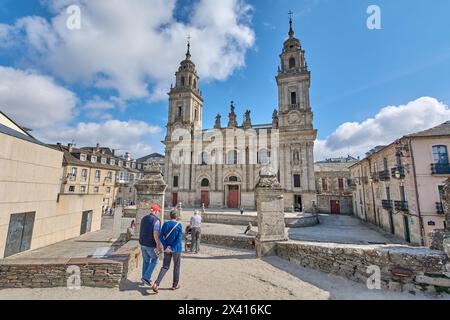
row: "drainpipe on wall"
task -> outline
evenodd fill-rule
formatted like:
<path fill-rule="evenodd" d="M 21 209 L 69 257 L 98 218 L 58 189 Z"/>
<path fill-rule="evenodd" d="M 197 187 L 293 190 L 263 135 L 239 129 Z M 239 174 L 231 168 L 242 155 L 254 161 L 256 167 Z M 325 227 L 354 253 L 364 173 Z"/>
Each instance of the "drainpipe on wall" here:
<path fill-rule="evenodd" d="M 415 162 L 414 155 L 411 142 L 411 139 L 408 139 L 408 144 L 411 156 L 412 162 L 413 175 L 415 191 L 416 200 L 418 213 L 419 223 L 420 227 L 421 245 L 425 246 L 424 234 L 424 230 L 423 219 L 421 213 L 419 196 L 417 182 L 416 175 Z"/>
<path fill-rule="evenodd" d="M 363 178 L 364 176 L 363 167 L 362 169 L 362 164 L 360 164 L 361 174 L 361 181 L 363 197 L 363 206 L 365 218 L 366 223 L 368 221 L 367 214 L 366 202 L 366 198 Z"/>
<path fill-rule="evenodd" d="M 371 185 L 372 201 L 373 208 L 374 218 L 375 225 L 378 225 L 378 221 L 376 213 L 375 199 L 374 190 L 373 182 L 372 177 L 368 178 L 369 180 Z M 369 159 L 369 170 L 370 176 L 372 173 L 372 166 L 371 159 Z"/>

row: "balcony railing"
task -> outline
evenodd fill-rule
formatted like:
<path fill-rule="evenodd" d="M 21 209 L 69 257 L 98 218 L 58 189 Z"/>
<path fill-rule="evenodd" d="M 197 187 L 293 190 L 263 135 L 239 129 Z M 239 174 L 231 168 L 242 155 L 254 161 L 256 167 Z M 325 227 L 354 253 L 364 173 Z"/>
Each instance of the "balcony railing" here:
<path fill-rule="evenodd" d="M 399 211 L 405 211 L 405 212 L 409 211 L 408 204 L 408 202 L 406 201 L 395 201 L 395 209 Z"/>
<path fill-rule="evenodd" d="M 387 170 L 382 171 L 378 172 L 379 180 L 383 181 L 387 181 L 390 180 L 390 172 Z"/>
<path fill-rule="evenodd" d="M 403 166 L 397 166 L 391 169 L 391 173 L 392 177 L 397 179 L 401 179 L 405 178 L 405 167 Z"/>
<path fill-rule="evenodd" d="M 383 208 L 388 210 L 393 209 L 393 201 L 391 200 L 382 200 L 382 206 Z"/>
<path fill-rule="evenodd" d="M 436 205 L 436 212 L 439 214 L 444 214 L 444 210 L 442 202 L 437 202 Z"/>
<path fill-rule="evenodd" d="M 433 174 L 450 174 L 450 164 L 438 164 L 434 163 L 436 164 L 431 164 L 432 175 Z"/>

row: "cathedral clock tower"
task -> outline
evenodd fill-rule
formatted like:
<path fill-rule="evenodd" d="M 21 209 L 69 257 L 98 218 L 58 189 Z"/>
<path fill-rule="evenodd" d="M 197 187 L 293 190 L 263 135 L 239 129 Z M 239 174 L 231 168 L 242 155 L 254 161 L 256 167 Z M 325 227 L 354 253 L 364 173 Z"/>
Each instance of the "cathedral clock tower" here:
<path fill-rule="evenodd" d="M 282 52 L 280 56 L 280 66 L 276 78 L 278 89 L 279 106 L 278 115 L 278 127 L 280 135 L 280 182 L 286 190 L 285 203 L 287 208 L 294 206 L 309 212 L 312 208 L 315 196 L 314 161 L 314 142 L 318 133 L 313 126 L 313 115 L 310 104 L 310 94 L 309 96 L 311 74 L 308 68 L 305 58 L 305 52 L 301 46 L 300 40 L 295 37 L 291 14 L 288 38 L 284 43 Z"/>
<path fill-rule="evenodd" d="M 167 134 L 164 143 L 166 147 L 165 154 L 165 178 L 168 185 L 166 198 L 167 204 L 175 206 L 180 202 L 185 203 L 192 201 L 195 175 L 195 166 L 193 165 L 194 155 L 192 147 L 189 155 L 184 149 L 181 153 L 176 147 L 180 140 L 178 136 L 182 130 L 182 138 L 185 142 L 187 139 L 193 143 L 195 135 L 201 132 L 202 127 L 203 105 L 203 99 L 201 91 L 199 89 L 199 77 L 197 73 L 195 65 L 191 59 L 190 46 L 190 42 L 188 42 L 187 50 L 185 59 L 181 62 L 177 72 L 175 86 L 172 85 L 169 95 L 169 107 L 167 129 Z M 173 161 L 174 157 L 180 159 L 177 161 Z"/>

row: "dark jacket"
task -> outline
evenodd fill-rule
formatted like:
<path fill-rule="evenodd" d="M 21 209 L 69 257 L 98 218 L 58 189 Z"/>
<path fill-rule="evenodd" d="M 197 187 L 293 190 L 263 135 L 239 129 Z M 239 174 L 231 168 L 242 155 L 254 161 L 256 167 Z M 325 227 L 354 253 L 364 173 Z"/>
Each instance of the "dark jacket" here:
<path fill-rule="evenodd" d="M 151 214 L 144 217 L 143 218 L 140 225 L 140 232 L 139 241 L 140 245 L 150 247 L 155 249 L 157 245 L 153 235 L 155 223 L 159 221 L 159 218 Z"/>

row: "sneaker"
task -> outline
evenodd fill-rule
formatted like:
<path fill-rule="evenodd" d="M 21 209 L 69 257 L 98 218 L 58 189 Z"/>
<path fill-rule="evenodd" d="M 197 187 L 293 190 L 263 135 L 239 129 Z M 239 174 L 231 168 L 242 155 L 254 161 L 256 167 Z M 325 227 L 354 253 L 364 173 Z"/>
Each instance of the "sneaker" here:
<path fill-rule="evenodd" d="M 142 280 L 143 285 L 146 285 L 151 287 L 152 285 L 151 281 L 149 281 L 145 279 L 142 278 L 141 280 Z"/>

